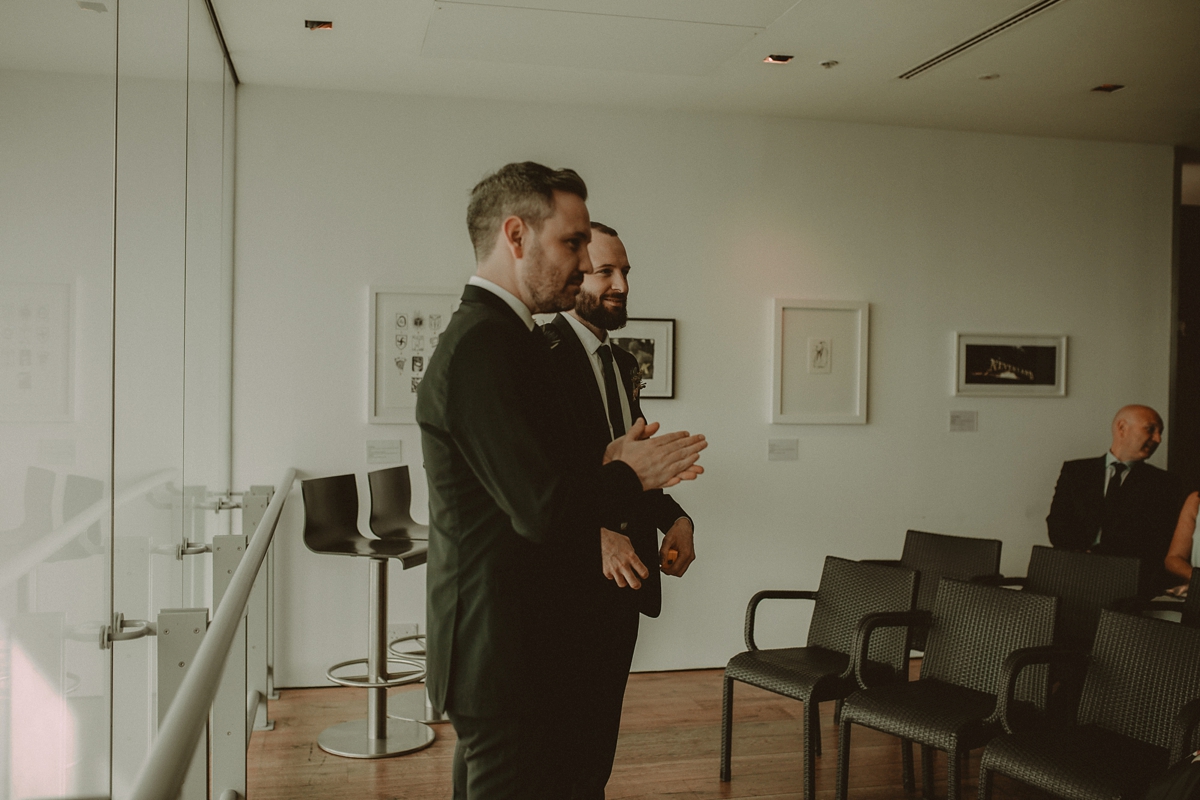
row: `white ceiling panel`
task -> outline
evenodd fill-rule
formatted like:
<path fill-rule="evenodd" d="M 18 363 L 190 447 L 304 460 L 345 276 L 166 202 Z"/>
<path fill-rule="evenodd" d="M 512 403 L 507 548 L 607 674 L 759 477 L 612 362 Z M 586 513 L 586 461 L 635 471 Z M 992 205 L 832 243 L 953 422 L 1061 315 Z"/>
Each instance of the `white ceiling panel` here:
<path fill-rule="evenodd" d="M 438 2 L 430 19 L 421 53 L 426 58 L 476 61 L 667 75 L 709 75 L 757 35 L 756 27 L 643 18 L 542 9 L 515 8 L 496 5 Z"/>
<path fill-rule="evenodd" d="M 766 27 L 800 0 L 740 0 L 733 2 L 726 0 L 469 0 L 442 0 L 447 3 L 462 4 L 474 4 L 642 18 L 757 27 Z"/>
<path fill-rule="evenodd" d="M 239 74 L 246 83 L 406 94 L 685 109 L 1064 137 L 1200 145 L 1200 0 L 1065 0 L 908 81 L 896 76 L 1033 4 L 1030 0 L 507 0 L 213 0 Z M 1124 83 L 1127 89 L 1102 97 L 1087 90 L 1099 83 Z M 767 53 L 793 54 L 796 60 L 783 67 L 761 63 Z M 333 31 L 305 31 L 304 18 L 333 20 Z M 838 60 L 837 68 L 822 69 L 821 60 Z M 1001 78 L 980 82 L 979 75 L 994 73 Z"/>

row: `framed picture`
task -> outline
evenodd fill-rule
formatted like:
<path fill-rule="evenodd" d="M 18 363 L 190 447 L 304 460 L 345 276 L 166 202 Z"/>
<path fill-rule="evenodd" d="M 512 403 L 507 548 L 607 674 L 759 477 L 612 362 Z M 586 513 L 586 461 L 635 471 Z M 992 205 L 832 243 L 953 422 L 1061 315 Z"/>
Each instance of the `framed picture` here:
<path fill-rule="evenodd" d="M 640 368 L 640 376 L 643 386 L 640 392 L 640 398 L 674 398 L 675 319 L 629 318 L 625 327 L 610 334 L 609 339 L 611 343 L 621 347 L 636 358 Z"/>
<path fill-rule="evenodd" d="M 368 418 L 371 423 L 415 423 L 416 392 L 432 354 L 438 345 L 438 341 L 459 301 L 459 293 L 444 289 L 394 289 L 371 287 L 369 295 L 370 309 L 371 352 L 369 375 Z"/>
<path fill-rule="evenodd" d="M 771 422 L 787 424 L 865 424 L 867 420 L 867 383 L 869 308 L 868 302 L 789 299 L 775 299 L 774 304 L 774 359 Z"/>
<path fill-rule="evenodd" d="M 963 396 L 986 396 L 1063 397 L 1066 393 L 1067 336 L 1049 335 L 1006 335 L 957 333 L 956 338 L 956 363 L 955 394 Z"/>
<path fill-rule="evenodd" d="M 74 286 L 70 284 L 38 283 L 1 283 L 0 288 L 0 422 L 65 422 L 74 420 L 74 373 L 75 367 Z"/>

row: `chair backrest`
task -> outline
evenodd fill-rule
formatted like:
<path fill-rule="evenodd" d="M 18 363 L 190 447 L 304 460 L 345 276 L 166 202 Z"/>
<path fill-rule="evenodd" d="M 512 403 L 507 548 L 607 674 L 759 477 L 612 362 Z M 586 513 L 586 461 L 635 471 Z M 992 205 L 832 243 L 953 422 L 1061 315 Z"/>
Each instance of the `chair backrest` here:
<path fill-rule="evenodd" d="M 1105 610 L 1101 615 L 1080 702 L 1079 723 L 1096 725 L 1159 747 L 1172 747 L 1172 723 L 1183 704 L 1200 696 L 1200 630 L 1172 622 Z"/>
<path fill-rule="evenodd" d="M 1138 594 L 1140 563 L 1138 558 L 1082 553 L 1038 545 L 1032 549 L 1025 587 L 1027 591 L 1059 597 L 1059 615 L 1056 627 L 1056 641 L 1090 650 L 1102 609 L 1116 600 L 1134 597 Z"/>
<path fill-rule="evenodd" d="M 920 572 L 916 608 L 923 610 L 933 610 L 939 582 L 943 578 L 966 580 L 977 577 L 999 574 L 1002 541 L 998 540 L 955 536 L 912 530 L 907 530 L 901 561 L 902 565 Z"/>
<path fill-rule="evenodd" d="M 63 522 L 69 521 L 101 500 L 104 494 L 104 481 L 92 478 L 71 474 L 66 476 L 64 487 L 62 506 Z M 79 559 L 105 552 L 102 537 L 101 523 L 98 521 L 83 534 L 73 540 L 54 554 L 47 558 L 48 562 Z"/>
<path fill-rule="evenodd" d="M 1054 597 L 943 578 L 939 584 L 921 672 L 921 679 L 932 678 L 992 694 L 998 691 L 997 683 L 1004 660 L 1014 650 L 1027 647 L 1046 646 L 1053 643 L 1058 600 Z M 1048 672 L 1043 665 L 1024 670 L 1017 687 L 1017 697 L 1044 705 Z"/>
<path fill-rule="evenodd" d="M 913 608 L 917 579 L 915 571 L 906 568 L 853 561 L 831 556 L 826 556 L 808 634 L 807 644 L 853 656 L 854 634 L 860 620 L 869 613 L 888 611 L 909 611 Z M 906 662 L 907 640 L 904 628 L 886 628 L 872 635 L 869 659 L 901 670 Z"/>
<path fill-rule="evenodd" d="M 404 465 L 386 469 L 373 471 L 368 474 L 371 499 L 370 518 L 370 529 L 381 538 L 412 538 L 411 533 L 412 529 L 427 529 L 414 521 L 411 515 L 411 488 L 409 467 Z"/>
<path fill-rule="evenodd" d="M 302 492 L 305 510 L 304 542 L 309 549 L 318 553 L 342 552 L 336 545 L 361 536 L 357 529 L 358 495 L 354 473 L 306 480 L 302 481 Z"/>
<path fill-rule="evenodd" d="M 24 489 L 24 520 L 18 528 L 0 532 L 24 535 L 41 535 L 50 532 L 53 526 L 52 503 L 56 479 L 56 474 L 52 471 L 30 465 L 26 471 L 26 477 Z"/>

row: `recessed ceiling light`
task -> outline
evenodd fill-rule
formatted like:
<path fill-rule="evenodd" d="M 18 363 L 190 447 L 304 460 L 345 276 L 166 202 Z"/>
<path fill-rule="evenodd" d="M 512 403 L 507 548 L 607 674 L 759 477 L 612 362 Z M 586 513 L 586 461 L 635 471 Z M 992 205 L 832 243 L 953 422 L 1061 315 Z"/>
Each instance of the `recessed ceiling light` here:
<path fill-rule="evenodd" d="M 791 61 L 794 57 L 793 55 L 777 54 L 772 54 L 763 59 L 764 63 L 773 64 L 785 64 Z"/>
<path fill-rule="evenodd" d="M 978 79 L 982 81 L 990 81 L 995 80 L 1000 78 L 1000 74 L 996 73 L 987 74 L 979 75 Z"/>
<path fill-rule="evenodd" d="M 1102 84 L 1091 89 L 1092 92 L 1113 93 L 1126 87 L 1121 84 L 1109 84 Z"/>
<path fill-rule="evenodd" d="M 333 21 L 305 20 L 305 27 L 310 30 L 329 30 L 333 28 Z"/>
<path fill-rule="evenodd" d="M 836 60 L 827 60 L 820 62 L 820 66 L 826 69 L 831 69 L 837 66 L 840 63 Z"/>

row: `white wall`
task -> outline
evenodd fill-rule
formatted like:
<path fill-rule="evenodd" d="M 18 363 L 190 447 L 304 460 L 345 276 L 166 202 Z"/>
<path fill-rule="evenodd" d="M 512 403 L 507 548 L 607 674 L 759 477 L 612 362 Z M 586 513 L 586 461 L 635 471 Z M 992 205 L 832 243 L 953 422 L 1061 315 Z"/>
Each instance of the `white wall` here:
<path fill-rule="evenodd" d="M 459 286 L 474 268 L 463 219 L 468 191 L 484 173 L 509 161 L 529 159 L 578 169 L 590 185 L 592 216 L 620 229 L 634 265 L 631 314 L 678 319 L 677 400 L 645 403 L 668 429 L 686 427 L 709 435 L 703 480 L 673 493 L 696 518 L 698 559 L 684 580 L 667 580 L 663 617 L 644 623 L 635 669 L 719 666 L 740 648 L 744 603 L 757 588 L 815 588 L 824 556 L 897 557 L 906 528 L 1004 539 L 1004 570 L 1021 574 L 1033 544 L 1046 541 L 1044 520 L 1061 460 L 1103 453 L 1111 414 L 1124 402 L 1144 402 L 1166 410 L 1168 385 L 1172 155 L 1168 148 L 732 116 L 318 92 L 245 86 L 239 100 L 234 440 L 235 484 L 270 482 L 288 464 L 311 476 L 366 470 L 365 440 L 402 438 L 406 463 L 421 464 L 416 426 L 366 424 L 368 285 Z M 859 299 L 872 302 L 869 421 L 866 426 L 772 426 L 768 421 L 772 297 Z M 279 528 L 277 677 L 281 685 L 320 685 L 329 662 L 364 654 L 366 565 L 309 554 L 300 543 L 302 513 L 296 493 Z M 954 332 L 1066 333 L 1071 339 L 1066 399 L 957 399 L 951 394 Z M 423 619 L 423 570 L 393 577 L 392 620 Z M 802 635 L 807 618 L 791 609 L 765 609 L 760 642 L 778 645 Z M 768 437 L 799 438 L 800 462 L 766 462 Z M 951 409 L 977 409 L 979 433 L 948 434 Z"/>

